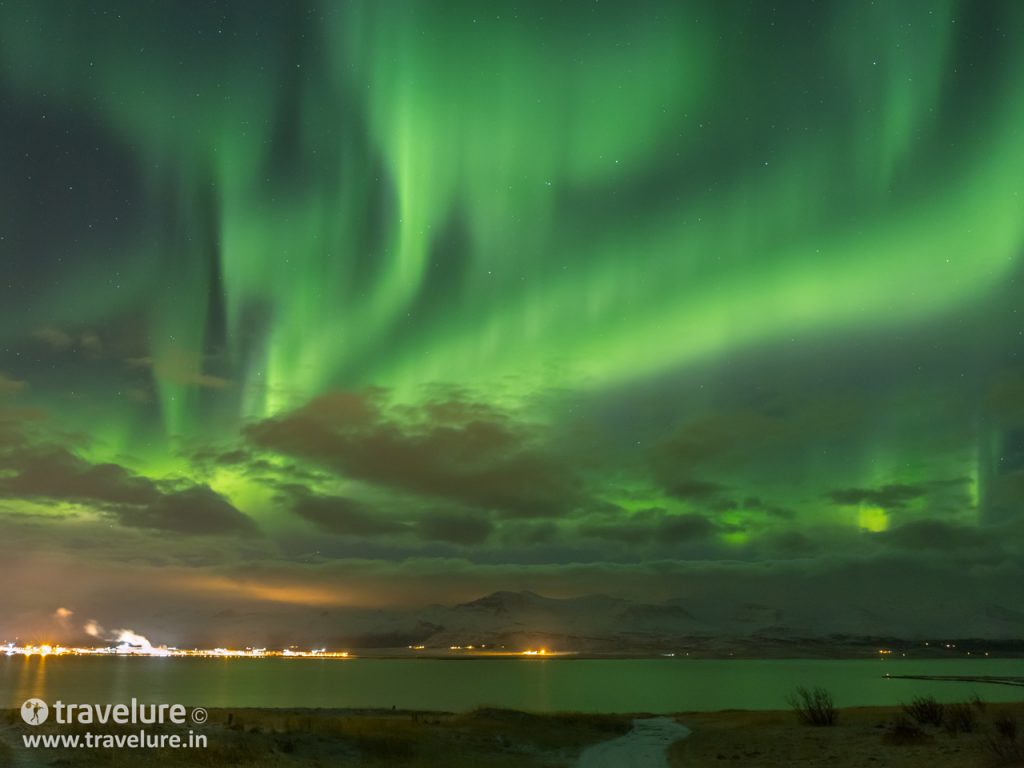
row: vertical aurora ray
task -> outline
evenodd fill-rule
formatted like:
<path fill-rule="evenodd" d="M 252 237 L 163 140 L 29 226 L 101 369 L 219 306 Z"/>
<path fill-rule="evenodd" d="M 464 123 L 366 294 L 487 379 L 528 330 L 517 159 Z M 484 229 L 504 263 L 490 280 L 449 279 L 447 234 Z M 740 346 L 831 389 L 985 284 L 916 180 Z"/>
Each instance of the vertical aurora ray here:
<path fill-rule="evenodd" d="M 686 375 L 770 347 L 878 337 L 952 319 L 996 296 L 1017 273 L 1024 244 L 1023 56 L 1010 42 L 1024 26 L 1024 13 L 1016 2 L 992 3 L 982 13 L 966 2 L 863 6 L 830 2 L 779 13 L 760 7 L 740 15 L 718 3 L 646 5 L 425 3 L 269 3 L 250 13 L 228 3 L 199 10 L 170 4 L 114 3 L 105 15 L 41 1 L 30 12 L 0 9 L 0 76 L 10 94 L 95 122 L 131 164 L 141 193 L 132 227 L 113 253 L 85 252 L 39 290 L 28 324 L 99 325 L 132 316 L 143 328 L 154 400 L 133 406 L 110 396 L 111 426 L 78 416 L 111 453 L 134 454 L 140 465 L 178 467 L 174 451 L 190 441 L 234 437 L 247 424 L 286 412 L 328 391 L 381 387 L 408 404 L 435 382 L 472 392 L 495 405 L 529 403 L 554 390 L 595 397 L 661 377 Z M 988 435 L 932 461 L 925 441 L 901 438 L 907 422 L 881 416 L 843 460 L 863 485 L 911 484 L 957 463 L 983 498 L 993 451 Z M 865 505 L 863 529 L 879 530 L 897 517 Z M 838 459 L 807 458 L 815 472 L 837 474 Z M 1005 31 L 981 51 L 976 39 L 990 27 Z M 564 417 L 554 406 L 535 415 L 542 424 Z M 750 474 L 770 485 L 773 462 Z M 108 273 L 114 264 L 125 274 L 115 291 Z"/>

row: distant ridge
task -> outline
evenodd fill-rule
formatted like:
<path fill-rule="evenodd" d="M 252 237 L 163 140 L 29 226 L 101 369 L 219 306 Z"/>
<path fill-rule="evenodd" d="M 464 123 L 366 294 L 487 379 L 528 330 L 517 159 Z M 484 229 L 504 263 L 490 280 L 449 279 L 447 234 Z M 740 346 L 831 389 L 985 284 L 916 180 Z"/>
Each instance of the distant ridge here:
<path fill-rule="evenodd" d="M 419 608 L 339 608 L 311 611 L 295 608 L 286 626 L 267 634 L 268 616 L 256 611 L 231 614 L 222 634 L 190 638 L 188 643 L 207 646 L 251 644 L 255 640 L 271 647 L 293 644 L 348 649 L 447 649 L 470 646 L 515 651 L 544 648 L 590 654 L 823 657 L 852 654 L 878 654 L 879 650 L 927 649 L 931 652 L 957 654 L 979 649 L 1018 654 L 1024 651 L 1024 612 L 999 603 L 980 600 L 977 604 L 946 602 L 937 594 L 934 605 L 919 601 L 909 606 L 866 595 L 864 602 L 811 605 L 795 597 L 784 603 L 685 596 L 650 602 L 596 594 L 552 598 L 530 590 L 501 590 L 455 605 L 430 605 Z M 152 633 L 159 637 L 170 632 L 160 626 L 161 618 L 172 628 L 182 620 L 180 612 L 164 617 L 154 616 Z"/>
<path fill-rule="evenodd" d="M 451 607 L 433 606 L 416 614 L 422 626 L 437 628 L 420 639 L 420 643 L 440 647 L 475 645 L 531 646 L 545 643 L 584 652 L 655 651 L 683 647 L 706 650 L 716 647 L 737 649 L 806 647 L 818 651 L 831 645 L 870 646 L 920 640 L 965 637 L 994 641 L 1024 638 L 1024 613 L 1000 605 L 984 604 L 946 615 L 955 620 L 943 628 L 924 618 L 937 614 L 927 606 L 916 606 L 916 610 L 890 604 L 829 606 L 824 610 L 804 605 L 773 605 L 762 602 L 730 602 L 677 598 L 648 603 L 601 595 L 587 595 L 563 598 L 549 597 L 528 590 L 518 591 L 500 590 Z"/>

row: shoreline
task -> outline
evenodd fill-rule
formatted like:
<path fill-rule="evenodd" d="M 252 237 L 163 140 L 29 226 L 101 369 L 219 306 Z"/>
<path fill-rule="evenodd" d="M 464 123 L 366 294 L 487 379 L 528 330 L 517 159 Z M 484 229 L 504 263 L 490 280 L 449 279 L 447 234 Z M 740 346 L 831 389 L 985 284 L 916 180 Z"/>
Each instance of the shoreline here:
<path fill-rule="evenodd" d="M 448 651 L 440 650 L 419 652 L 400 649 L 355 649 L 342 655 L 294 656 L 270 655 L 265 656 L 199 655 L 166 655 L 134 653 L 90 654 L 0 654 L 0 659 L 11 658 L 54 661 L 65 659 L 145 659 L 169 661 L 193 660 L 200 661 L 279 661 L 291 663 L 314 662 L 340 662 L 383 660 L 485 661 L 512 660 L 531 662 L 555 660 L 616 661 L 630 660 L 697 661 L 877 661 L 881 663 L 915 661 L 971 663 L 976 662 L 1018 660 L 1024 662 L 1024 649 L 1014 651 L 951 655 L 935 652 L 904 653 L 880 655 L 878 651 L 857 651 L 810 654 L 794 652 L 785 654 L 725 653 L 706 651 L 676 652 L 620 652 L 614 653 L 562 651 L 549 651 L 545 653 L 467 651 Z"/>

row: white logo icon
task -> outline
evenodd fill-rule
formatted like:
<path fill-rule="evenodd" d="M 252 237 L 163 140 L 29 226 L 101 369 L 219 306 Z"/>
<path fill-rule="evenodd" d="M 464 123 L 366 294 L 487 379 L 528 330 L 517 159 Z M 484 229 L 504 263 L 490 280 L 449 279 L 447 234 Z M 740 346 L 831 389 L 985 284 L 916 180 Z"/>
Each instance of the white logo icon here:
<path fill-rule="evenodd" d="M 37 698 L 29 698 L 21 705 L 21 716 L 26 723 L 33 726 L 42 724 L 47 720 L 49 712 L 49 708 L 46 702 Z"/>

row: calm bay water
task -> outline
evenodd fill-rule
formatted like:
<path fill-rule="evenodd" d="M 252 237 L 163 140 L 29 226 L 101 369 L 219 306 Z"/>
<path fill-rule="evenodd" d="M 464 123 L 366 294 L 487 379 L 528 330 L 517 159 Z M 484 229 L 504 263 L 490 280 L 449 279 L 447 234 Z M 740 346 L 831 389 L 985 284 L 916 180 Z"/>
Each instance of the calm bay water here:
<path fill-rule="evenodd" d="M 883 674 L 1024 676 L 1024 660 L 699 660 L 677 659 L 624 660 L 506 659 L 458 660 L 406 659 L 294 660 L 0 657 L 0 706 L 14 707 L 33 695 L 49 701 L 92 703 L 123 703 L 134 697 L 144 703 L 164 702 L 209 707 L 264 707 L 397 708 L 460 711 L 484 705 L 533 711 L 643 712 L 786 708 L 786 697 L 796 685 L 828 687 L 840 706 L 897 704 L 919 694 L 931 694 L 944 701 L 966 700 L 974 693 L 989 701 L 1024 700 L 1024 688 L 989 684 L 886 679 Z"/>

